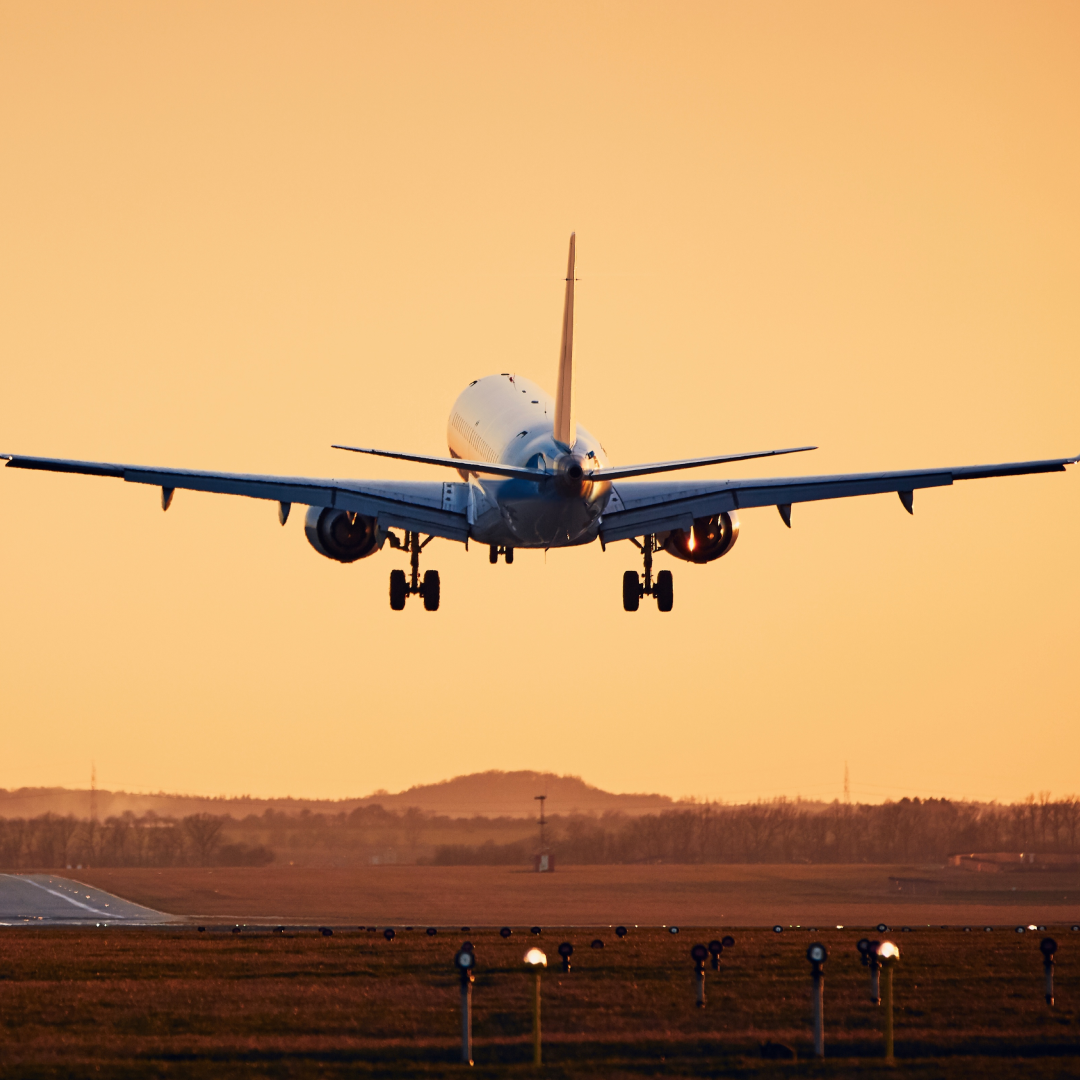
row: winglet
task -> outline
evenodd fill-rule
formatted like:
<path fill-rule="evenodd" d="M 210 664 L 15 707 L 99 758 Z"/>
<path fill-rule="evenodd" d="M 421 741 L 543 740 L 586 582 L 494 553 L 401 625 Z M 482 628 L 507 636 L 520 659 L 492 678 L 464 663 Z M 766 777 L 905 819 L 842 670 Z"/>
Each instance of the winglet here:
<path fill-rule="evenodd" d="M 572 414 L 572 368 L 575 252 L 576 234 L 572 233 L 570 239 L 558 374 L 553 433 L 554 439 L 571 449 L 576 441 L 576 429 Z"/>

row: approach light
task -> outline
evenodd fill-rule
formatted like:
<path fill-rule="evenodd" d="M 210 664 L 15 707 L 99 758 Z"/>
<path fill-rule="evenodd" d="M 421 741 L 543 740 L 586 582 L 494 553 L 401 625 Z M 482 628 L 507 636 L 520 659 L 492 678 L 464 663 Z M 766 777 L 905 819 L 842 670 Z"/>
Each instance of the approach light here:
<path fill-rule="evenodd" d="M 604 943 L 602 939 L 598 938 L 591 941 L 591 948 L 596 949 L 604 949 Z"/>
<path fill-rule="evenodd" d="M 426 933 L 430 938 L 436 936 L 438 931 L 435 927 L 428 927 Z"/>
<path fill-rule="evenodd" d="M 564 941 L 558 947 L 558 952 L 562 959 L 564 973 L 569 973 L 571 969 L 570 958 L 574 952 L 574 948 L 572 944 Z"/>
<path fill-rule="evenodd" d="M 620 925 L 616 927 L 615 932 L 617 937 L 621 939 L 627 936 L 627 930 L 625 926 Z"/>
<path fill-rule="evenodd" d="M 1038 927 L 1034 924 L 1030 924 L 1027 926 L 1027 930 L 1031 931 L 1035 931 L 1040 928 Z"/>
<path fill-rule="evenodd" d="M 679 926 L 670 926 L 669 929 L 669 933 L 676 936 L 679 932 Z"/>
<path fill-rule="evenodd" d="M 504 940 L 512 936 L 512 929 L 504 926 L 499 931 L 500 935 Z"/>
<path fill-rule="evenodd" d="M 691 950 L 691 956 L 695 963 L 703 966 L 705 962 L 709 957 L 709 951 L 707 946 L 703 944 L 695 944 Z"/>
<path fill-rule="evenodd" d="M 876 928 L 878 932 L 883 933 L 887 932 L 889 928 L 886 924 L 882 923 L 878 923 Z"/>
<path fill-rule="evenodd" d="M 825 946 L 819 943 L 815 943 L 809 946 L 806 953 L 808 961 L 815 965 L 819 966 L 827 960 L 828 954 Z"/>
<path fill-rule="evenodd" d="M 729 948 L 733 947 L 736 943 L 734 937 L 730 935 L 726 935 L 721 939 L 721 943 L 724 948 Z"/>
<path fill-rule="evenodd" d="M 1055 1002 L 1054 995 L 1054 975 L 1055 953 L 1058 945 L 1054 939 L 1047 937 L 1040 942 L 1040 949 L 1044 958 L 1045 992 L 1045 1000 L 1048 1006 L 1053 1006 Z"/>
<path fill-rule="evenodd" d="M 395 932 L 392 928 L 388 928 L 384 930 L 383 935 L 387 942 L 392 942 L 396 936 Z"/>
<path fill-rule="evenodd" d="M 1018 934 L 1022 934 L 1025 933 L 1026 928 L 1021 925 L 1015 928 L 1015 932 Z"/>
<path fill-rule="evenodd" d="M 878 957 L 883 961 L 889 961 L 898 959 L 900 954 L 900 950 L 893 942 L 886 940 L 879 945 L 877 952 Z"/>
<path fill-rule="evenodd" d="M 773 932 L 779 934 L 783 932 L 783 927 L 778 924 L 773 927 Z"/>
<path fill-rule="evenodd" d="M 722 941 L 714 939 L 709 942 L 707 947 L 708 951 L 711 956 L 711 965 L 714 970 L 719 970 L 719 961 L 724 947 Z"/>
<path fill-rule="evenodd" d="M 534 967 L 547 965 L 547 959 L 546 954 L 539 949 L 534 947 L 528 950 L 524 957 L 524 962 Z"/>
<path fill-rule="evenodd" d="M 532 926 L 530 929 L 530 933 L 534 935 L 541 935 L 542 931 L 541 927 L 537 926 Z"/>
<path fill-rule="evenodd" d="M 475 955 L 470 945 L 469 949 L 464 947 L 455 954 L 453 961 L 456 967 L 463 973 L 470 971 L 475 967 Z"/>
<path fill-rule="evenodd" d="M 806 955 L 812 966 L 811 974 L 812 980 L 813 1032 L 814 1053 L 817 1058 L 824 1058 L 823 997 L 823 987 L 824 981 L 823 966 L 828 956 L 827 950 L 823 944 L 815 942 L 808 947 Z"/>

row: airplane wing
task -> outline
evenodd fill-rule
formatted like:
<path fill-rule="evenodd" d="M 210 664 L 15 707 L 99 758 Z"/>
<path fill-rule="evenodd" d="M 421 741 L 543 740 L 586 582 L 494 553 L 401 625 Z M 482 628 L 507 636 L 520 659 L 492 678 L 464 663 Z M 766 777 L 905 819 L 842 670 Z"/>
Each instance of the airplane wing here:
<path fill-rule="evenodd" d="M 163 488 L 163 505 L 166 509 L 175 488 L 236 495 L 275 501 L 283 505 L 284 512 L 293 503 L 310 506 L 333 507 L 380 519 L 380 524 L 463 542 L 468 541 L 468 485 L 460 482 L 417 482 L 361 481 L 210 472 L 1 454 L 0 459 L 7 459 L 7 467 L 110 477 Z"/>
<path fill-rule="evenodd" d="M 690 530 L 694 519 L 750 507 L 777 506 L 789 528 L 792 503 L 892 492 L 898 493 L 905 507 L 911 513 L 915 489 L 951 485 L 954 481 L 1001 476 L 1064 471 L 1066 465 L 1078 463 L 1080 457 L 1073 458 L 939 469 L 906 471 L 689 483 L 683 482 L 637 482 L 613 484 L 613 494 L 601 521 L 600 536 L 603 543 L 677 529 Z"/>

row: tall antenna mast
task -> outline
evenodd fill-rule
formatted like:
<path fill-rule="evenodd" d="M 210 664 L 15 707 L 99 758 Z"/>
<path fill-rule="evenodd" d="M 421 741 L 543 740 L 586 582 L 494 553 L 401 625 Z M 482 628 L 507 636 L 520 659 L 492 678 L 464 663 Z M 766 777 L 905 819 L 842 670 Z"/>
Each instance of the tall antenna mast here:
<path fill-rule="evenodd" d="M 547 794 L 533 797 L 540 802 L 540 836 L 541 850 L 543 851 L 545 844 L 544 828 L 546 824 L 544 810 Z"/>
<path fill-rule="evenodd" d="M 846 760 L 845 762 L 843 790 L 844 802 L 849 804 L 850 802 L 849 773 L 848 764 Z"/>
<path fill-rule="evenodd" d="M 92 821 L 97 822 L 97 800 L 96 777 L 96 765 L 92 760 L 90 795 L 90 817 Z"/>

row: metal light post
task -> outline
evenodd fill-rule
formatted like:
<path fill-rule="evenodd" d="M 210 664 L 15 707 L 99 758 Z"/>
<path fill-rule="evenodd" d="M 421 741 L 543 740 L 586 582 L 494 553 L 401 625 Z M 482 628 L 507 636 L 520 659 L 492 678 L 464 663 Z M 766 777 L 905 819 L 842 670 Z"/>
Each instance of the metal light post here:
<path fill-rule="evenodd" d="M 819 1058 L 824 1058 L 823 1009 L 823 985 L 824 981 L 823 966 L 828 956 L 826 948 L 821 943 L 813 943 L 807 950 L 807 958 L 812 966 L 813 1037 L 814 1041 L 814 1055 Z"/>
<path fill-rule="evenodd" d="M 472 1036 L 471 993 L 474 980 L 475 957 L 471 944 L 466 942 L 454 957 L 454 962 L 459 971 L 461 980 L 462 1042 L 462 1062 L 473 1066 L 472 1045 Z"/>
<path fill-rule="evenodd" d="M 563 969 L 564 974 L 571 972 L 571 957 L 574 951 L 573 945 L 568 942 L 562 942 L 559 946 L 557 950 L 562 959 Z"/>
<path fill-rule="evenodd" d="M 883 996 L 884 1012 L 884 1029 L 885 1061 L 890 1064 L 894 1063 L 893 999 L 893 969 L 900 955 L 900 951 L 896 945 L 889 941 L 883 941 L 878 948 L 877 954 L 880 964 L 884 971 L 884 992 Z"/>
<path fill-rule="evenodd" d="M 702 1009 L 705 1005 L 705 963 L 709 956 L 709 948 L 702 944 L 695 944 L 691 950 L 691 956 L 695 964 L 696 998 L 696 1006 Z"/>
<path fill-rule="evenodd" d="M 547 961 L 546 955 L 539 948 L 532 948 L 525 954 L 524 962 L 532 968 L 534 976 L 533 999 L 533 1065 L 538 1067 L 542 1064 L 541 1041 L 541 968 L 546 967 Z"/>
<path fill-rule="evenodd" d="M 873 1004 L 881 1004 L 879 972 L 880 964 L 878 953 L 880 942 L 863 938 L 857 944 L 863 966 L 869 967 L 870 977 L 870 998 Z"/>
<path fill-rule="evenodd" d="M 1045 998 L 1047 1005 L 1054 1006 L 1054 967 L 1057 944 L 1053 938 L 1044 938 L 1039 945 L 1044 958 L 1045 986 Z"/>

